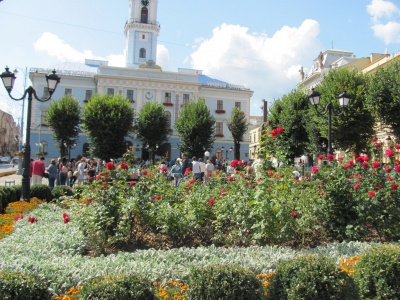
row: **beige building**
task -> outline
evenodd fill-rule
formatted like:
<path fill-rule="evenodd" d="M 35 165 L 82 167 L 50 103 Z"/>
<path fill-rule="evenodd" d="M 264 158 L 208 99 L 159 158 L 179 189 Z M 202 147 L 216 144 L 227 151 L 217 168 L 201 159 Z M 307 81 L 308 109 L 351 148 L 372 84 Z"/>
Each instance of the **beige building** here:
<path fill-rule="evenodd" d="M 17 125 L 14 121 L 13 116 L 1 110 L 0 111 L 0 156 L 13 156 L 14 152 L 18 150 L 20 131 L 19 127 Z"/>

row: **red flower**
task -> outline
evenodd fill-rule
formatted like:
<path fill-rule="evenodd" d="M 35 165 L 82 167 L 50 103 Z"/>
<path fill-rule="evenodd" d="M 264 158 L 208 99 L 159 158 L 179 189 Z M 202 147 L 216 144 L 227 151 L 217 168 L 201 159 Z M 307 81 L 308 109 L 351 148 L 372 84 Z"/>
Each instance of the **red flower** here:
<path fill-rule="evenodd" d="M 226 191 L 223 187 L 221 190 L 221 194 L 223 195 L 226 194 Z"/>
<path fill-rule="evenodd" d="M 378 162 L 376 161 L 372 163 L 372 168 L 379 168 L 380 166 L 380 162 Z"/>
<path fill-rule="evenodd" d="M 390 149 L 386 149 L 385 153 L 387 157 L 388 156 L 389 157 L 393 157 L 395 155 L 394 151 Z"/>
<path fill-rule="evenodd" d="M 231 175 L 228 179 L 229 182 L 232 182 L 234 179 Z"/>
<path fill-rule="evenodd" d="M 161 172 L 165 173 L 169 171 L 168 170 L 166 167 L 162 167 L 161 170 Z"/>
<path fill-rule="evenodd" d="M 311 173 L 314 174 L 318 173 L 319 167 L 317 166 L 313 166 L 311 170 Z"/>
<path fill-rule="evenodd" d="M 126 168 L 127 170 L 128 166 L 126 163 L 122 163 L 120 167 L 121 167 L 121 169 L 125 170 Z"/>
<path fill-rule="evenodd" d="M 274 129 L 270 132 L 271 137 L 275 138 L 277 135 L 283 132 L 284 132 L 284 128 L 280 127 L 278 127 Z"/>
<path fill-rule="evenodd" d="M 220 174 L 220 170 L 216 170 L 216 172 L 215 172 L 217 175 Z"/>
<path fill-rule="evenodd" d="M 276 130 L 279 134 L 280 133 L 284 132 L 284 128 L 280 127 L 277 127 Z"/>
<path fill-rule="evenodd" d="M 185 175 L 191 174 L 190 173 L 190 168 L 186 168 L 185 171 Z"/>
<path fill-rule="evenodd" d="M 196 180 L 197 179 L 194 178 L 190 179 L 189 183 L 190 182 L 192 184 L 196 182 Z"/>
<path fill-rule="evenodd" d="M 15 217 L 14 220 L 15 221 L 19 221 L 17 220 L 23 219 L 24 216 L 23 215 L 19 215 Z"/>
<path fill-rule="evenodd" d="M 115 166 L 113 162 L 108 162 L 106 165 L 106 169 L 109 170 L 114 170 L 115 168 Z"/>
<path fill-rule="evenodd" d="M 214 201 L 215 203 L 214 199 L 210 199 L 209 202 L 210 207 L 211 206 L 214 205 Z"/>
<path fill-rule="evenodd" d="M 370 191 L 368 194 L 369 197 L 374 197 L 376 195 L 374 191 Z"/>
<path fill-rule="evenodd" d="M 208 173 L 208 177 L 212 177 L 212 173 Z"/>
<path fill-rule="evenodd" d="M 390 167 L 386 167 L 384 168 L 385 172 L 389 173 L 392 169 Z"/>
<path fill-rule="evenodd" d="M 386 177 L 387 181 L 392 181 L 395 179 L 393 177 L 389 176 Z"/>
<path fill-rule="evenodd" d="M 396 165 L 394 169 L 395 169 L 395 172 L 400 172 L 400 165 Z"/>
<path fill-rule="evenodd" d="M 400 145 L 399 144 L 395 144 L 397 145 L 394 145 L 394 147 L 397 151 L 398 150 L 400 149 Z"/>
<path fill-rule="evenodd" d="M 375 190 L 379 190 L 382 189 L 382 185 L 380 184 L 376 185 L 374 188 Z"/>
<path fill-rule="evenodd" d="M 376 143 L 377 142 L 377 138 L 375 137 L 373 137 L 372 140 L 373 143 Z"/>
<path fill-rule="evenodd" d="M 391 185 L 392 190 L 397 190 L 398 188 L 398 184 L 394 183 Z"/>
<path fill-rule="evenodd" d="M 375 145 L 376 149 L 380 149 L 381 147 L 381 145 L 378 141 Z"/>
<path fill-rule="evenodd" d="M 353 153 L 353 157 L 356 157 L 354 158 L 358 157 L 358 154 L 357 153 Z"/>
<path fill-rule="evenodd" d="M 129 183 L 130 187 L 132 187 L 136 184 L 135 183 L 134 181 L 130 181 Z"/>
<path fill-rule="evenodd" d="M 274 175 L 274 171 L 269 171 L 268 174 L 269 176 L 273 176 Z"/>
<path fill-rule="evenodd" d="M 329 161 L 333 161 L 335 157 L 333 154 L 328 154 L 327 157 L 328 162 Z"/>
<path fill-rule="evenodd" d="M 143 176 L 146 176 L 148 174 L 148 170 L 143 170 L 142 173 Z"/>
<path fill-rule="evenodd" d="M 362 167 L 362 168 L 366 169 L 370 166 L 369 165 L 367 161 L 363 161 L 361 165 Z"/>
<path fill-rule="evenodd" d="M 360 184 L 359 183 L 355 183 L 353 189 L 356 190 L 360 187 Z"/>
<path fill-rule="evenodd" d="M 242 161 L 238 160 L 232 160 L 232 161 L 230 165 L 230 166 L 234 168 L 240 167 L 244 166 L 243 165 Z"/>
<path fill-rule="evenodd" d="M 318 160 L 323 160 L 324 158 L 324 156 L 323 155 L 319 155 L 318 158 Z"/>
<path fill-rule="evenodd" d="M 282 174 L 276 174 L 275 177 L 276 178 L 278 179 L 282 177 Z"/>
<path fill-rule="evenodd" d="M 69 214 L 67 213 L 63 213 L 62 217 L 65 218 L 69 218 Z"/>
<path fill-rule="evenodd" d="M 156 200 L 160 200 L 161 198 L 160 194 L 159 196 L 158 194 L 155 198 Z"/>
<path fill-rule="evenodd" d="M 97 181 L 101 180 L 101 175 L 97 175 L 96 178 L 96 180 L 99 180 Z"/>
<path fill-rule="evenodd" d="M 345 162 L 342 167 L 343 170 L 345 170 L 353 167 L 354 166 L 354 162 L 352 160 L 348 160 L 350 161 Z"/>
<path fill-rule="evenodd" d="M 291 213 L 292 218 L 297 218 L 297 214 L 294 212 Z"/>
<path fill-rule="evenodd" d="M 39 222 L 38 221 L 38 219 L 34 217 L 29 216 L 31 217 L 28 218 L 28 222 L 33 223 Z"/>
<path fill-rule="evenodd" d="M 69 218 L 68 217 L 63 219 L 64 224 L 67 224 L 69 222 Z"/>
<path fill-rule="evenodd" d="M 95 179 L 91 176 L 91 177 L 88 178 L 88 181 L 91 182 Z"/>
<path fill-rule="evenodd" d="M 343 159 L 343 157 L 339 157 L 338 160 L 340 163 Z"/>

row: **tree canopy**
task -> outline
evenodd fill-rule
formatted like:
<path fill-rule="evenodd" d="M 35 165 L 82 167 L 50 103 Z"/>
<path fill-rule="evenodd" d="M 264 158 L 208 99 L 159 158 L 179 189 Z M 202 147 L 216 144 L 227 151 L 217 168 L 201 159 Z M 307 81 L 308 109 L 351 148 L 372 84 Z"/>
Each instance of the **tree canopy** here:
<path fill-rule="evenodd" d="M 60 148 L 60 156 L 65 156 L 66 150 L 69 146 L 73 145 L 76 141 L 79 135 L 80 128 L 79 128 L 81 108 L 78 100 L 73 98 L 69 96 L 64 96 L 63 98 L 51 102 L 49 108 L 45 117 L 47 124 L 52 128 L 54 140 L 57 141 Z"/>
<path fill-rule="evenodd" d="M 185 153 L 189 156 L 203 157 L 204 151 L 210 148 L 214 142 L 215 120 L 203 100 L 200 99 L 196 102 L 190 102 L 184 105 L 180 115 L 175 123 L 175 127 L 181 139 L 179 147 L 181 151 Z"/>
<path fill-rule="evenodd" d="M 233 140 L 234 144 L 234 153 L 235 159 L 239 160 L 240 158 L 240 142 L 242 142 L 244 137 L 244 134 L 247 132 L 249 124 L 248 123 L 245 115 L 244 112 L 239 109 L 240 108 L 235 107 L 232 111 L 230 120 L 227 125 L 232 135 Z"/>
<path fill-rule="evenodd" d="M 127 151 L 127 145 L 125 139 L 129 132 L 133 130 L 134 110 L 130 105 L 129 101 L 120 95 L 116 95 L 96 94 L 85 106 L 83 112 L 83 127 L 87 133 L 90 144 L 90 151 L 92 155 L 107 161 L 113 158 L 119 158 Z"/>

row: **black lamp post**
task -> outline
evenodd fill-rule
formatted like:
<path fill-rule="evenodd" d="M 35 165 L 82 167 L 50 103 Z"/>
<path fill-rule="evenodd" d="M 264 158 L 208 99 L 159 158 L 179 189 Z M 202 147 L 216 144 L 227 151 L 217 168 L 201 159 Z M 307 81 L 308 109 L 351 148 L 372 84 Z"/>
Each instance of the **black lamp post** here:
<path fill-rule="evenodd" d="M 323 115 L 328 114 L 328 144 L 327 153 L 332 154 L 331 128 L 332 111 L 333 113 L 334 109 L 332 104 L 330 101 L 327 105 L 324 112 L 322 112 L 318 111 L 317 107 L 320 102 L 320 98 L 321 94 L 318 92 L 314 90 L 314 88 L 313 87 L 312 92 L 309 96 L 308 96 L 318 115 Z M 344 91 L 343 93 L 339 95 L 338 99 L 340 105 L 342 109 L 340 113 L 336 115 L 341 115 L 349 103 L 350 99 L 350 96 Z"/>
<path fill-rule="evenodd" d="M 31 85 L 27 88 L 21 98 L 15 98 L 11 96 L 11 93 L 16 77 L 14 73 L 10 72 L 7 66 L 4 71 L 0 76 L 7 91 L 10 98 L 17 101 L 25 99 L 26 95 L 28 95 L 27 117 L 26 126 L 25 140 L 24 153 L 23 163 L 22 182 L 22 188 L 21 199 L 29 202 L 30 200 L 30 160 L 31 153 L 30 142 L 31 111 L 32 107 L 31 106 L 33 98 L 41 102 L 49 101 L 57 86 L 60 81 L 60 77 L 56 75 L 56 71 L 54 69 L 51 75 L 46 75 L 46 79 L 49 95 L 47 98 L 39 98 L 36 93 L 35 89 Z"/>

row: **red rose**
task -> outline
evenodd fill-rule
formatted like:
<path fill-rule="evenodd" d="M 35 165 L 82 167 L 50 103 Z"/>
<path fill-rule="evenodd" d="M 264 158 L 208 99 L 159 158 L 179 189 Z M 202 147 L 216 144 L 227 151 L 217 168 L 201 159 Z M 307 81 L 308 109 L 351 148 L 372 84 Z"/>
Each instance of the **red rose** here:
<path fill-rule="evenodd" d="M 361 186 L 359 185 L 361 184 L 358 183 L 354 184 L 354 185 L 353 189 L 356 190 Z"/>
<path fill-rule="evenodd" d="M 395 144 L 397 145 L 394 145 L 394 147 L 397 151 L 398 150 L 400 149 L 400 145 L 399 144 Z"/>
<path fill-rule="evenodd" d="M 372 168 L 379 168 L 380 166 L 380 162 L 378 162 L 376 161 L 372 163 Z"/>
<path fill-rule="evenodd" d="M 377 142 L 377 138 L 375 137 L 373 137 L 372 140 L 373 143 L 376 143 Z"/>
<path fill-rule="evenodd" d="M 148 174 L 148 170 L 143 170 L 142 173 L 143 176 L 146 176 Z"/>
<path fill-rule="evenodd" d="M 333 161 L 335 157 L 333 154 L 328 154 L 327 157 L 328 162 L 329 161 Z"/>
<path fill-rule="evenodd" d="M 319 155 L 318 158 L 318 160 L 323 160 L 324 158 L 324 156 L 323 155 Z"/>
<path fill-rule="evenodd" d="M 69 218 L 67 217 L 66 219 L 65 217 L 63 221 L 65 225 L 66 224 L 69 222 Z"/>
<path fill-rule="evenodd" d="M 106 169 L 109 170 L 114 170 L 115 168 L 115 166 L 113 162 L 108 162 L 106 165 Z"/>
<path fill-rule="evenodd" d="M 396 165 L 394 169 L 395 169 L 396 172 L 400 172 L 400 165 Z"/>
<path fill-rule="evenodd" d="M 161 170 L 161 172 L 165 173 L 169 170 L 165 167 L 162 167 Z"/>
<path fill-rule="evenodd" d="M 17 220 L 23 219 L 23 215 L 19 215 L 15 217 L 14 220 L 15 221 L 19 221 Z"/>
<path fill-rule="evenodd" d="M 190 179 L 189 183 L 190 182 L 192 184 L 196 182 L 196 180 L 197 179 L 194 178 Z"/>
<path fill-rule="evenodd" d="M 124 170 L 128 168 L 128 165 L 126 163 L 122 163 L 121 165 L 121 169 L 125 169 Z"/>
<path fill-rule="evenodd" d="M 292 218 L 297 218 L 297 214 L 294 212 L 291 213 Z"/>
<path fill-rule="evenodd" d="M 374 197 L 376 195 L 374 191 L 370 191 L 368 194 L 369 197 Z"/>
<path fill-rule="evenodd" d="M 135 183 L 134 181 L 130 181 L 129 183 L 130 187 L 132 187 L 136 184 Z"/>
<path fill-rule="evenodd" d="M 190 168 L 186 168 L 185 171 L 185 175 L 191 174 L 190 173 Z"/>
<path fill-rule="evenodd" d="M 215 203 L 214 199 L 210 199 L 209 202 L 210 207 L 211 206 L 214 205 L 214 201 Z"/>
<path fill-rule="evenodd" d="M 64 218 L 68 218 L 69 216 L 69 214 L 67 213 L 63 213 L 62 217 Z"/>
<path fill-rule="evenodd" d="M 222 188 L 221 191 L 222 196 L 224 194 L 226 194 L 226 190 Z"/>
<path fill-rule="evenodd" d="M 389 173 L 392 169 L 390 167 L 386 167 L 384 168 L 385 172 Z"/>
<path fill-rule="evenodd" d="M 311 170 L 311 173 L 314 174 L 318 173 L 319 167 L 317 166 L 313 166 Z"/>
<path fill-rule="evenodd" d="M 234 179 L 231 175 L 228 179 L 229 182 L 232 182 Z"/>
<path fill-rule="evenodd" d="M 378 141 L 375 145 L 376 149 L 380 149 L 381 147 L 381 145 Z"/>
<path fill-rule="evenodd" d="M 362 168 L 366 169 L 370 166 L 369 165 L 367 161 L 363 161 L 361 165 L 362 167 Z"/>
<path fill-rule="evenodd" d="M 91 177 L 88 178 L 88 181 L 91 182 L 95 179 L 91 176 Z"/>
<path fill-rule="evenodd" d="M 386 149 L 385 154 L 387 155 L 385 156 L 392 157 L 395 155 L 394 151 L 393 151 L 390 149 Z"/>
<path fill-rule="evenodd" d="M 158 195 L 154 198 L 157 200 L 160 200 L 161 198 L 162 197 Z"/>
<path fill-rule="evenodd" d="M 397 190 L 398 188 L 398 184 L 394 183 L 391 185 L 392 190 Z"/>

